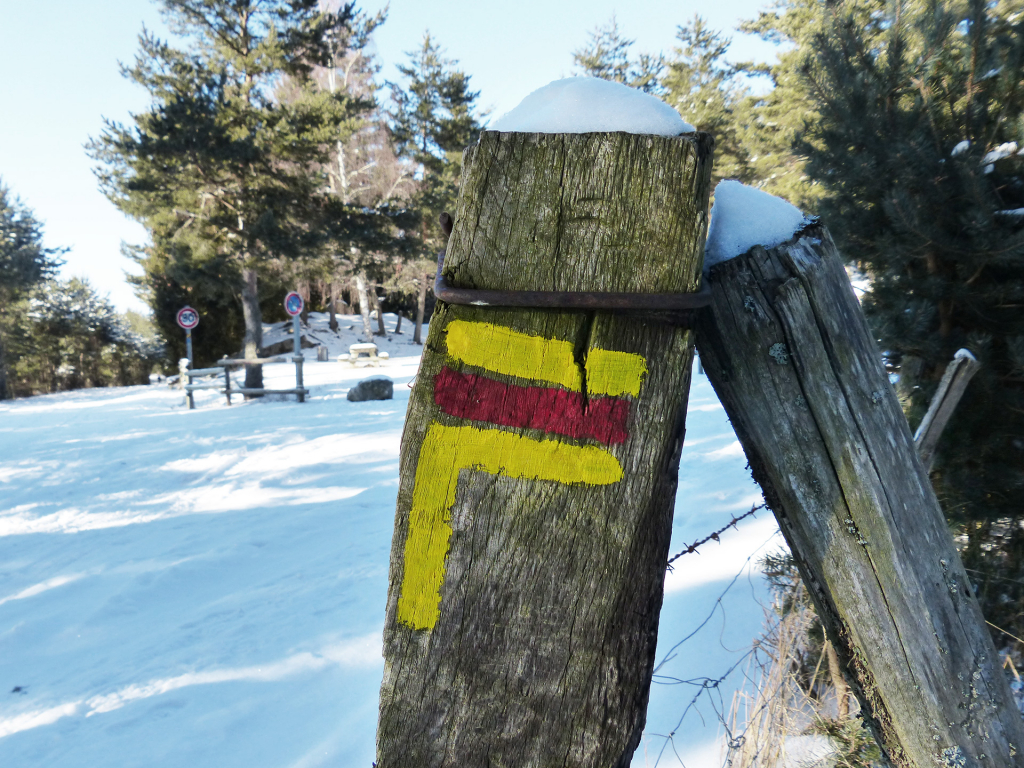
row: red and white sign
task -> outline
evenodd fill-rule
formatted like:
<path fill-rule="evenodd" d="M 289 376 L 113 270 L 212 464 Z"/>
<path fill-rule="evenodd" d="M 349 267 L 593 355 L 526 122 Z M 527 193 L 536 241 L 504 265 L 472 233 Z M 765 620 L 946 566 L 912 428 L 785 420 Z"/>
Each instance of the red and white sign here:
<path fill-rule="evenodd" d="M 303 310 L 304 306 L 304 302 L 301 296 L 296 292 L 292 291 L 287 294 L 284 301 L 284 307 L 287 313 L 293 317 L 299 315 Z"/>
<path fill-rule="evenodd" d="M 193 308 L 186 306 L 179 310 L 176 317 L 177 323 L 180 327 L 186 330 L 190 330 L 196 327 L 199 322 L 199 313 Z"/>

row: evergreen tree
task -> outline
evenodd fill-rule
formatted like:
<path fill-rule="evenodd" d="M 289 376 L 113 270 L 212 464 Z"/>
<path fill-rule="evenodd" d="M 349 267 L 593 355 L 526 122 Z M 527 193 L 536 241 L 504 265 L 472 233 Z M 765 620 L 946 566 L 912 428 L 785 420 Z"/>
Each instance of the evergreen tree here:
<path fill-rule="evenodd" d="M 19 316 L 26 310 L 25 301 L 32 288 L 54 275 L 61 262 L 59 257 L 65 250 L 44 247 L 42 226 L 32 213 L 0 180 L 0 401 L 12 395 L 9 379 L 9 367 L 17 362 Z"/>
<path fill-rule="evenodd" d="M 117 313 L 109 300 L 99 295 L 86 280 L 73 278 L 67 281 L 50 280 L 34 289 L 20 322 L 22 338 L 28 340 L 17 363 L 15 387 L 19 394 L 146 383 L 154 364 L 165 352 L 157 336 L 144 337 L 132 330 L 127 319 Z"/>
<path fill-rule="evenodd" d="M 421 307 L 425 306 L 426 277 L 436 266 L 436 254 L 444 246 L 445 238 L 438 223 L 440 212 L 454 210 L 462 167 L 462 151 L 477 140 L 481 128 L 476 103 L 479 93 L 470 89 L 470 77 L 458 68 L 458 62 L 445 57 L 443 51 L 427 32 L 418 51 L 407 52 L 409 62 L 398 67 L 407 85 L 391 83 L 392 108 L 390 112 L 392 137 L 398 154 L 414 164 L 417 187 L 412 197 L 412 205 L 420 212 L 419 231 L 420 259 L 401 273 L 414 275 L 400 282 L 403 288 L 417 287 Z M 420 327 L 417 322 L 416 337 L 418 341 Z"/>
<path fill-rule="evenodd" d="M 746 90 L 736 80 L 736 69 L 724 59 L 731 41 L 709 28 L 703 18 L 697 14 L 690 23 L 678 27 L 676 37 L 679 43 L 666 63 L 666 73 L 662 80 L 664 91 L 663 99 L 699 130 L 711 133 L 715 139 L 713 184 L 724 178 L 735 179 L 748 183 L 755 179 L 739 125 L 736 110 L 746 97 Z"/>
<path fill-rule="evenodd" d="M 806 126 L 813 124 L 819 119 L 813 100 L 806 88 L 801 73 L 806 62 L 815 56 L 814 38 L 823 28 L 825 3 L 821 0 L 780 0 L 773 10 L 761 12 L 756 19 L 740 24 L 740 30 L 778 46 L 777 62 L 772 65 L 747 63 L 737 64 L 737 71 L 749 77 L 767 77 L 773 86 L 766 94 L 749 96 L 736 107 L 737 127 L 751 168 L 752 184 L 786 200 L 808 212 L 816 212 L 821 187 L 806 173 L 806 158 L 794 150 L 798 137 L 803 137 Z"/>
<path fill-rule="evenodd" d="M 574 51 L 572 55 L 575 66 L 580 74 L 616 82 L 659 96 L 663 91 L 661 76 L 664 69 L 664 60 L 662 56 L 642 53 L 634 60 L 630 58 L 630 50 L 636 41 L 624 37 L 620 31 L 614 14 L 608 24 L 589 33 L 590 39 L 587 45 Z"/>
<path fill-rule="evenodd" d="M 382 218 L 363 215 L 329 195 L 323 171 L 330 161 L 329 149 L 343 128 L 373 105 L 343 92 L 332 93 L 305 87 L 315 66 L 328 63 L 334 41 L 344 36 L 356 13 L 352 2 L 333 12 L 319 12 L 317 0 L 160 0 L 171 30 L 192 44 L 189 50 L 179 50 L 143 31 L 137 61 L 123 73 L 148 90 L 154 103 L 128 127 L 108 121 L 101 136 L 90 143 L 90 152 L 101 164 L 97 171 L 103 191 L 122 210 L 144 224 L 151 233 L 153 259 L 180 262 L 202 269 L 212 266 L 221 280 L 236 280 L 245 327 L 244 348 L 246 356 L 257 356 L 263 339 L 258 277 L 274 260 L 298 258 L 322 246 L 326 238 L 359 239 L 380 231 Z M 284 76 L 299 84 L 297 99 L 285 101 L 275 98 L 274 90 Z M 246 386 L 262 386 L 261 368 L 247 368 Z"/>
<path fill-rule="evenodd" d="M 968 347 L 983 363 L 939 444 L 932 480 L 949 519 L 968 535 L 967 565 L 993 577 L 981 578 L 983 606 L 991 619 L 1020 633 L 1024 620 L 1024 530 L 1024 195 L 1024 19 L 1018 2 L 981 0 L 839 0 L 788 4 L 795 14 L 816 13 L 811 33 L 803 38 L 793 82 L 819 119 L 808 123 L 795 144 L 822 194 L 819 209 L 845 255 L 859 264 L 873 280 L 864 305 L 888 359 L 899 372 L 899 389 L 912 425 L 920 421 L 947 364 L 959 348 Z"/>

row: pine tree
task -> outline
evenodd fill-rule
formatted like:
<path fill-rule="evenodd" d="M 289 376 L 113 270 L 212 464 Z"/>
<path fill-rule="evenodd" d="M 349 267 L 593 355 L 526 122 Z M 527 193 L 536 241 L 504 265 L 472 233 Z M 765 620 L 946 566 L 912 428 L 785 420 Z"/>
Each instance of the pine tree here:
<path fill-rule="evenodd" d="M 818 17 L 803 42 L 793 83 L 817 116 L 795 143 L 810 176 L 822 189 L 819 209 L 845 255 L 863 268 L 873 280 L 864 305 L 889 362 L 898 370 L 900 391 L 912 426 L 921 419 L 947 363 L 959 348 L 968 348 L 983 363 L 939 444 L 931 480 L 950 520 L 968 534 L 967 565 L 1004 580 L 1024 578 L 1024 212 L 1024 20 L 1019 4 L 1005 0 L 840 0 L 816 3 L 792 3 L 795 13 L 815 10 Z M 982 580 L 982 603 L 990 618 L 1021 631 L 1024 594 L 1014 581 Z M 1009 602 L 995 596 L 1013 594 Z"/>
<path fill-rule="evenodd" d="M 13 353 L 10 369 L 10 388 L 16 396 L 88 387 L 119 386 L 148 383 L 150 371 L 166 352 L 159 336 L 151 331 L 141 334 L 132 329 L 129 318 L 118 313 L 108 299 L 99 295 L 89 283 L 82 279 L 73 278 L 67 281 L 52 279 L 36 284 L 21 304 L 19 313 L 12 321 Z"/>
<path fill-rule="evenodd" d="M 160 0 L 171 30 L 191 43 L 189 50 L 179 50 L 143 31 L 136 62 L 123 73 L 147 89 L 154 101 L 149 109 L 135 116 L 131 128 L 107 120 L 103 134 L 89 144 L 103 191 L 121 210 L 143 223 L 151 233 L 154 258 L 203 266 L 227 263 L 229 267 L 216 270 L 222 279 L 235 279 L 245 325 L 244 348 L 246 356 L 258 356 L 263 329 L 257 276 L 276 260 L 299 258 L 322 246 L 326 238 L 358 239 L 379 230 L 383 220 L 349 209 L 329 194 L 323 172 L 330 160 L 329 149 L 343 128 L 373 105 L 343 92 L 331 93 L 304 87 L 314 67 L 328 63 L 333 41 L 344 35 L 356 12 L 351 2 L 336 12 L 320 12 L 316 0 Z M 284 76 L 299 84 L 297 99 L 286 101 L 275 98 L 274 89 Z M 246 387 L 262 386 L 261 368 L 247 368 Z"/>
<path fill-rule="evenodd" d="M 572 57 L 579 74 L 621 83 L 654 95 L 660 95 L 663 91 L 661 80 L 665 62 L 662 56 L 642 53 L 634 60 L 630 56 L 630 50 L 636 41 L 624 37 L 619 29 L 615 15 L 606 24 L 589 33 L 590 39 L 587 45 L 574 51 Z"/>
<path fill-rule="evenodd" d="M 418 289 L 420 311 L 425 307 L 427 283 L 426 278 L 436 266 L 436 254 L 444 245 L 445 237 L 438 223 L 439 213 L 453 210 L 458 194 L 458 184 L 462 167 L 462 151 L 477 140 L 481 126 L 476 104 L 479 92 L 470 90 L 470 77 L 458 68 L 458 62 L 445 57 L 444 52 L 427 31 L 420 49 L 406 53 L 410 61 L 398 68 L 406 80 L 406 85 L 391 83 L 392 108 L 390 112 L 392 137 L 398 154 L 414 164 L 417 187 L 411 203 L 420 213 L 419 231 L 420 259 L 407 271 L 416 276 L 403 282 L 403 286 Z M 420 323 L 416 323 L 415 340 L 419 343 Z M 416 315 L 421 320 L 422 310 Z"/>
<path fill-rule="evenodd" d="M 0 401 L 12 395 L 9 379 L 9 367 L 17 363 L 19 316 L 26 309 L 25 300 L 33 288 L 54 275 L 61 262 L 59 257 L 66 249 L 44 247 L 42 225 L 33 214 L 0 180 Z"/>
<path fill-rule="evenodd" d="M 711 133 L 715 139 L 713 182 L 726 178 L 739 180 L 748 183 L 754 180 L 754 172 L 744 145 L 736 111 L 741 102 L 746 98 L 746 89 L 736 80 L 736 69 L 724 59 L 731 41 L 709 28 L 703 17 L 696 14 L 691 22 L 678 27 L 676 37 L 679 43 L 666 62 L 666 73 L 662 79 L 665 93 L 662 98 L 699 130 Z"/>
<path fill-rule="evenodd" d="M 777 62 L 769 65 L 746 62 L 737 65 L 737 71 L 751 78 L 766 77 L 773 85 L 767 93 L 749 96 L 737 106 L 736 115 L 742 144 L 749 159 L 754 185 L 787 200 L 808 213 L 816 212 L 821 187 L 806 174 L 806 158 L 797 152 L 794 145 L 807 127 L 819 120 L 813 101 L 800 74 L 806 62 L 815 56 L 813 38 L 823 28 L 825 3 L 821 0 L 785 0 L 776 4 L 773 10 L 760 12 L 756 19 L 742 23 L 739 28 L 742 32 L 755 35 L 779 47 Z"/>

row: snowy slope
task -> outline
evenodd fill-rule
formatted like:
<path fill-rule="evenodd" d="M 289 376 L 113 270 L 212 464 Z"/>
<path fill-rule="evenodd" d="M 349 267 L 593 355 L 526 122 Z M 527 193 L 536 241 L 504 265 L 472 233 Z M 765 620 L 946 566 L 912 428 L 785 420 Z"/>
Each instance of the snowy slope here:
<path fill-rule="evenodd" d="M 419 363 L 407 334 L 386 343 L 393 359 L 380 370 L 396 379 L 395 401 L 350 404 L 344 397 L 349 386 L 378 369 L 356 370 L 337 362 L 306 364 L 306 380 L 313 392 L 304 406 L 286 398 L 226 406 L 216 393 L 198 392 L 196 411 L 186 410 L 181 392 L 161 386 L 81 391 L 0 404 L 0 766 L 81 767 L 107 766 L 293 768 L 322 765 L 369 768 L 373 755 L 381 661 L 380 642 L 397 479 L 398 448 L 411 379 Z M 661 667 L 652 694 L 648 731 L 633 765 L 654 765 L 671 731 L 676 732 L 659 765 L 678 765 L 672 744 L 690 768 L 720 765 L 717 725 L 707 694 L 699 702 L 706 726 L 692 711 L 677 725 L 696 686 L 674 681 L 719 676 L 742 656 L 762 623 L 763 584 L 749 569 L 726 593 L 712 619 Z M 709 532 L 760 499 L 734 435 L 707 381 L 694 371 L 672 551 Z M 772 517 L 762 514 L 681 561 L 668 578 L 658 659 L 702 622 L 751 552 L 778 542 Z M 286 364 L 266 368 L 269 386 L 289 386 L 293 368 Z M 732 689 L 726 684 L 715 696 L 728 704 Z M 349 342 L 340 336 L 331 343 L 334 355 Z"/>
<path fill-rule="evenodd" d="M 327 346 L 332 361 L 340 355 L 348 354 L 350 345 L 364 342 L 362 318 L 358 315 L 337 315 L 338 331 L 331 331 L 329 327 L 329 317 L 328 313 L 309 312 L 308 324 L 301 326 L 300 334 L 308 344 Z M 407 318 L 403 319 L 399 333 L 395 333 L 397 317 L 394 313 L 384 313 L 386 336 L 376 336 L 378 325 L 375 315 L 371 315 L 371 328 L 376 332 L 372 340 L 381 352 L 387 352 L 390 357 L 418 355 L 421 348 L 413 343 L 414 324 Z M 292 324 L 291 320 L 263 325 L 263 343 L 265 348 L 274 343 L 287 340 L 285 354 L 290 354 L 293 348 L 291 330 Z M 307 349 L 304 342 L 303 351 L 305 356 L 315 358 L 315 350 Z M 427 325 L 423 325 L 422 338 L 426 338 Z"/>

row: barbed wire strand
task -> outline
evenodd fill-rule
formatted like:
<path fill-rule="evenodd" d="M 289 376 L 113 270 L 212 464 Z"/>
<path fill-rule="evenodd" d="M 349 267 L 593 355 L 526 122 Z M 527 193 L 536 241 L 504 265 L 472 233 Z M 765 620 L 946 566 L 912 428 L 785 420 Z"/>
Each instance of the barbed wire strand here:
<path fill-rule="evenodd" d="M 654 768 L 658 766 L 666 750 L 670 745 L 680 763 L 685 766 L 675 747 L 674 738 L 690 710 L 694 708 L 702 695 L 708 692 L 712 708 L 722 725 L 729 730 L 724 716 L 715 705 L 710 691 L 717 692 L 723 712 L 725 707 L 719 686 L 731 675 L 742 662 L 757 651 L 759 645 L 753 644 L 719 679 L 705 678 L 696 678 L 684 681 L 676 678 L 674 682 L 661 684 L 674 684 L 687 683 L 701 686 L 687 705 L 675 726 L 669 734 L 648 734 L 666 739 L 654 763 Z M 670 648 L 663 659 L 653 670 L 652 679 L 663 666 L 676 657 L 675 651 L 700 631 L 711 619 L 721 606 L 722 600 L 747 569 L 755 555 L 763 549 L 779 532 L 774 532 L 745 559 L 743 565 L 716 599 L 711 611 L 697 627 L 685 637 Z M 763 504 L 755 507 L 743 515 L 733 519 L 731 523 L 700 541 L 696 542 L 673 559 L 693 551 L 695 547 L 713 539 L 739 521 L 767 506 Z M 670 680 L 674 679 L 668 676 L 658 676 Z M 703 715 L 697 710 L 698 714 L 703 721 Z"/>
<path fill-rule="evenodd" d="M 667 565 L 668 570 L 672 570 L 672 563 L 684 555 L 696 552 L 698 547 L 712 540 L 719 541 L 720 535 L 730 528 L 736 528 L 737 523 L 748 517 L 753 516 L 756 512 L 767 508 L 767 504 L 763 503 L 753 507 L 747 512 L 742 515 L 733 518 L 727 525 L 703 538 L 691 544 L 685 549 L 675 555 L 668 560 Z"/>

